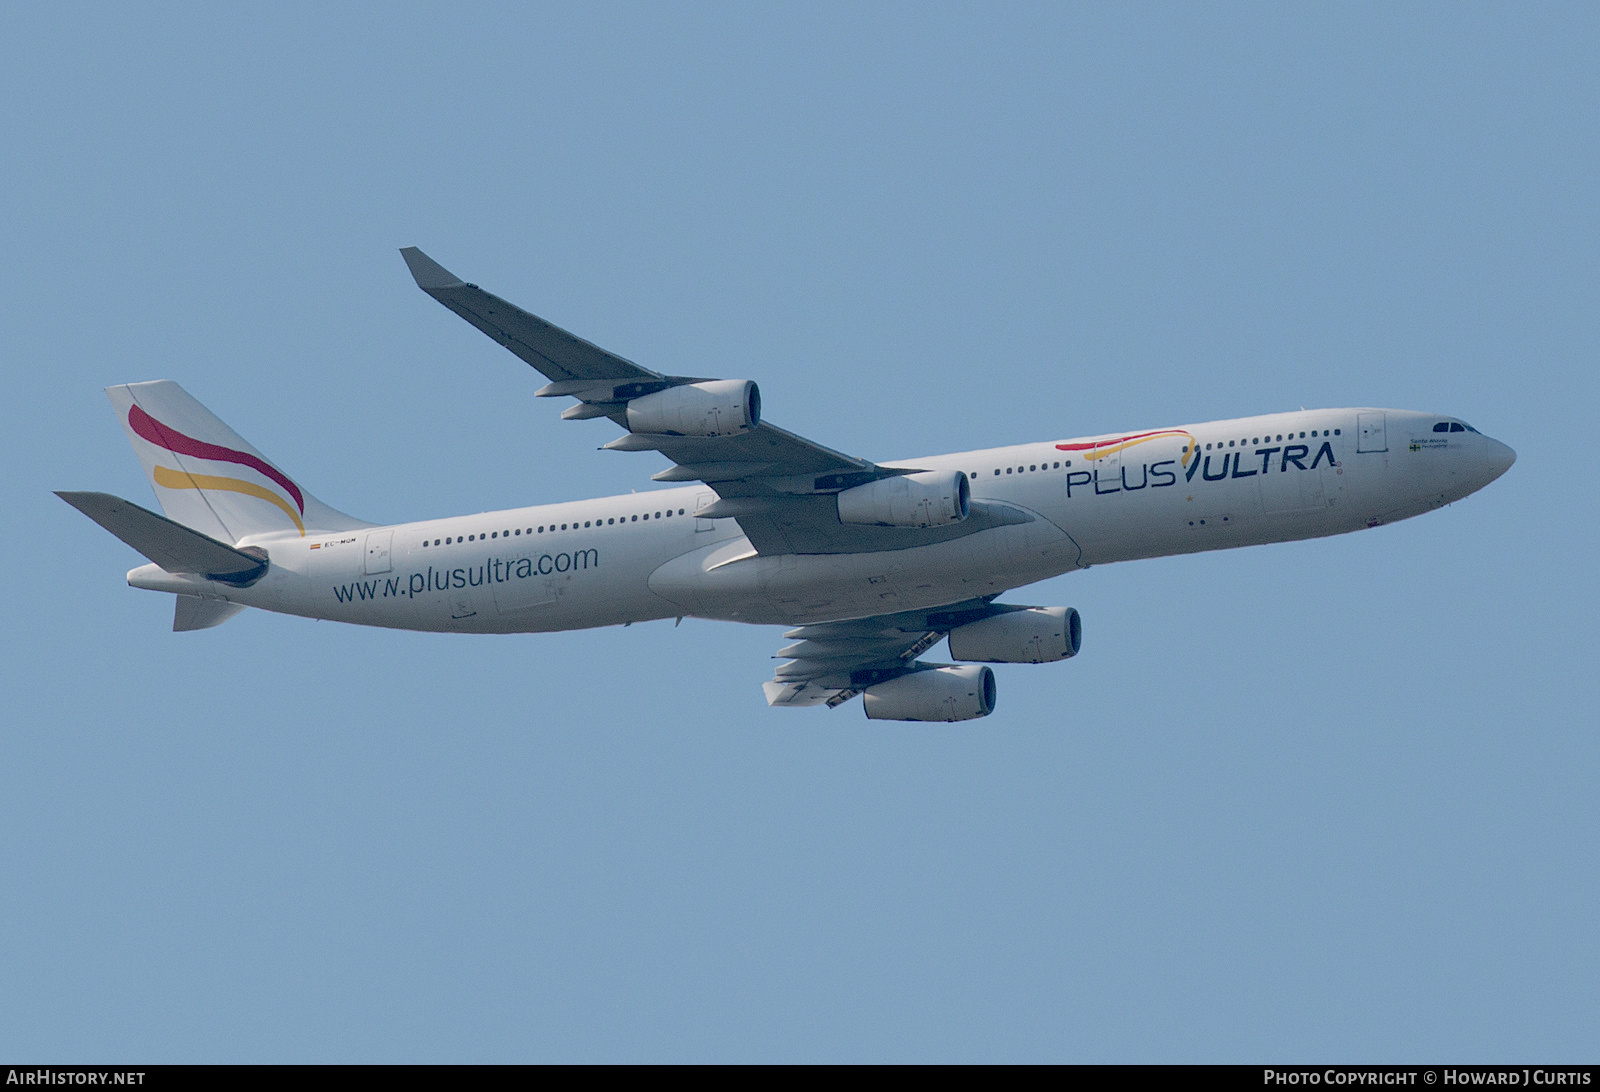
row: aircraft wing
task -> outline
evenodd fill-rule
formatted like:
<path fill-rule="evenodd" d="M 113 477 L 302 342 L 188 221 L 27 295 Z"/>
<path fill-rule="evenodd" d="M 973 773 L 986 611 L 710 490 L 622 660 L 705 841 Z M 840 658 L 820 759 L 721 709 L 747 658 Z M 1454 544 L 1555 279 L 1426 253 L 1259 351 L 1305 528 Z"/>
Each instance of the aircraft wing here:
<path fill-rule="evenodd" d="M 660 452 L 675 465 L 652 476 L 662 482 L 702 481 L 714 489 L 719 499 L 694 513 L 701 518 L 734 518 L 760 553 L 830 553 L 901 549 L 960 537 L 991 527 L 1032 520 L 1025 511 L 998 504 L 973 503 L 966 521 L 933 529 L 845 525 L 838 520 L 835 493 L 879 479 L 914 472 L 915 468 L 885 467 L 834 450 L 763 421 L 742 433 L 710 437 L 633 432 L 605 445 L 607 450 Z M 627 402 L 677 386 L 710 380 L 660 374 L 608 352 L 457 277 L 413 246 L 400 251 L 420 288 L 551 380 L 537 394 L 578 398 L 561 416 L 569 421 L 605 417 L 628 430 Z"/>
<path fill-rule="evenodd" d="M 796 641 L 777 652 L 776 657 L 791 661 L 777 668 L 774 679 L 762 685 L 770 706 L 840 705 L 867 687 L 903 675 L 943 665 L 925 664 L 916 659 L 954 629 L 995 615 L 1028 609 L 1023 606 L 994 604 L 990 599 L 974 599 L 927 610 L 908 611 L 848 621 L 805 625 L 785 632 L 784 636 Z"/>
<path fill-rule="evenodd" d="M 545 321 L 472 284 L 466 283 L 432 260 L 417 247 L 402 248 L 401 253 L 419 288 L 530 365 L 556 384 L 568 384 L 583 389 L 583 382 L 612 380 L 622 384 L 639 384 L 658 390 L 670 385 L 662 375 L 608 352 Z"/>

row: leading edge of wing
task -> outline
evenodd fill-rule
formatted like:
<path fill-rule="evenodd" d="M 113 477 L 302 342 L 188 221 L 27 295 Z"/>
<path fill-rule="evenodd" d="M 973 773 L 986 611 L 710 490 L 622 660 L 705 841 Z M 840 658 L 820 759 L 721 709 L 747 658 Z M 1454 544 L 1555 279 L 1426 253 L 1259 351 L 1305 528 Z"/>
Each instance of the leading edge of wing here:
<path fill-rule="evenodd" d="M 400 252 L 419 288 L 554 382 L 605 380 L 663 382 L 665 377 L 592 344 L 454 275 L 417 247 L 405 247 Z"/>
<path fill-rule="evenodd" d="M 538 393 L 579 398 L 581 404 L 565 412 L 567 420 L 606 416 L 626 428 L 626 400 L 669 387 L 704 381 L 652 371 L 600 348 L 454 275 L 418 248 L 408 246 L 400 251 L 418 287 L 546 376 L 552 383 Z M 758 465 L 757 477 L 782 477 L 833 472 L 865 472 L 869 478 L 879 474 L 873 463 L 839 452 L 763 422 L 746 434 L 712 438 L 632 433 L 641 443 L 609 445 L 618 450 L 657 450 L 680 466 L 728 465 L 731 461 Z"/>
<path fill-rule="evenodd" d="M 1016 513 L 984 510 L 957 526 L 928 529 L 846 526 L 838 520 L 833 497 L 843 490 L 881 478 L 914 472 L 906 468 L 890 468 L 835 450 L 761 420 L 746 431 L 714 436 L 632 432 L 604 446 L 611 451 L 657 451 L 676 465 L 652 477 L 663 482 L 702 481 L 716 491 L 718 500 L 697 514 L 706 519 L 734 518 L 759 553 L 826 553 L 897 549 L 963 536 L 992 526 L 1029 519 Z M 671 388 L 708 381 L 658 373 L 611 354 L 459 278 L 416 247 L 400 251 L 419 287 L 552 380 L 538 395 L 573 397 L 580 402 L 563 412 L 563 419 L 581 420 L 605 417 L 628 430 L 630 401 Z"/>

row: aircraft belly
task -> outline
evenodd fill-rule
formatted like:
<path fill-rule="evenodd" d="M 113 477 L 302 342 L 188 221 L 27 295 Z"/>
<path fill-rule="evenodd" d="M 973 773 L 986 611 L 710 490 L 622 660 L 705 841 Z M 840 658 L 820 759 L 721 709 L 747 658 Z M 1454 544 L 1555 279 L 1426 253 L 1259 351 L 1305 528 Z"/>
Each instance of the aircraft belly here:
<path fill-rule="evenodd" d="M 619 548 L 618 536 L 596 537 L 594 550 L 579 549 L 514 559 L 484 568 L 481 587 L 470 585 L 475 573 L 467 572 L 468 588 L 456 588 L 452 573 L 447 622 L 432 628 L 485 633 L 549 632 L 623 624 L 665 617 L 678 613 L 674 605 L 653 594 L 644 578 L 659 561 L 659 547 L 640 549 Z"/>
<path fill-rule="evenodd" d="M 903 550 L 845 554 L 753 555 L 745 543 L 719 544 L 670 561 L 650 574 L 651 591 L 696 616 L 764 624 L 793 624 L 864 617 L 933 606 L 993 594 L 1055 575 L 1074 567 L 1079 551 L 1070 538 L 1051 522 L 1038 517 L 1031 522 L 995 528 L 945 542 Z"/>

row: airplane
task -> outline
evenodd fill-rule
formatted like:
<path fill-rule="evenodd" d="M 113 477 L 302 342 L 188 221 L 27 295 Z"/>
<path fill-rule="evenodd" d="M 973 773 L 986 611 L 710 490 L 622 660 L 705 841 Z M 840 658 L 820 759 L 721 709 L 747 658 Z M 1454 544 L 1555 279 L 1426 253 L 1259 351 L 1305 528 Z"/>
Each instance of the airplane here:
<path fill-rule="evenodd" d="M 1415 516 L 1463 498 L 1504 474 L 1516 459 L 1511 448 L 1451 416 L 1380 408 L 1319 409 L 1040 442 L 878 463 L 830 449 L 765 421 L 756 382 L 665 375 L 616 356 L 458 278 L 415 247 L 400 251 L 419 288 L 529 364 L 549 381 L 537 395 L 575 399 L 562 420 L 607 419 L 624 430 L 604 450 L 659 453 L 671 464 L 651 478 L 672 488 L 395 525 L 377 526 L 327 507 L 171 380 L 118 385 L 106 389 L 165 515 L 98 491 L 57 494 L 150 561 L 126 574 L 129 586 L 175 594 L 174 631 L 215 627 L 248 607 L 363 625 L 454 633 L 548 632 L 689 617 L 788 627 L 774 678 L 763 684 L 769 706 L 838 706 L 860 694 L 869 719 L 952 722 L 988 716 L 997 704 L 993 663 L 1040 663 L 1071 659 L 1082 647 L 1082 622 L 1075 608 L 999 603 L 1002 592 L 1093 565 L 1343 534 Z M 955 665 L 919 659 L 943 639 Z"/>

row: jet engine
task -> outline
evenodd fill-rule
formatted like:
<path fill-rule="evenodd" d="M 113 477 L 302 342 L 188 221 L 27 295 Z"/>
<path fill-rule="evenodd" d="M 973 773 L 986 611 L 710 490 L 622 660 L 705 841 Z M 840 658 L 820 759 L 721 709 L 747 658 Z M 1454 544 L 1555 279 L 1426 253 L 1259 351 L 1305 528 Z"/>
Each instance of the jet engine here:
<path fill-rule="evenodd" d="M 868 687 L 862 695 L 868 719 L 885 720 L 952 722 L 988 716 L 995 708 L 996 686 L 992 670 L 986 667 L 972 666 L 945 666 L 911 673 Z"/>
<path fill-rule="evenodd" d="M 967 518 L 970 502 L 970 488 L 965 474 L 959 471 L 929 471 L 881 479 L 843 491 L 836 496 L 840 523 L 911 528 L 922 528 L 955 524 Z"/>
<path fill-rule="evenodd" d="M 1081 646 L 1082 631 L 1079 613 L 1071 607 L 1033 607 L 990 617 L 950 631 L 949 644 L 951 656 L 959 660 L 998 663 L 1039 663 L 1066 659 L 1076 655 Z"/>
<path fill-rule="evenodd" d="M 728 436 L 754 429 L 760 423 L 760 398 L 758 386 L 749 380 L 715 380 L 677 386 L 629 400 L 626 412 L 629 429 L 634 432 L 704 437 Z"/>

